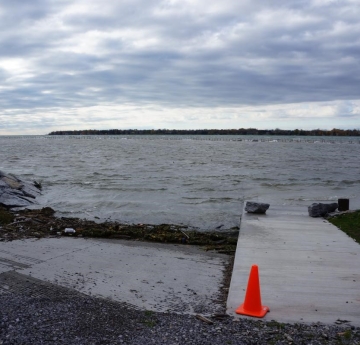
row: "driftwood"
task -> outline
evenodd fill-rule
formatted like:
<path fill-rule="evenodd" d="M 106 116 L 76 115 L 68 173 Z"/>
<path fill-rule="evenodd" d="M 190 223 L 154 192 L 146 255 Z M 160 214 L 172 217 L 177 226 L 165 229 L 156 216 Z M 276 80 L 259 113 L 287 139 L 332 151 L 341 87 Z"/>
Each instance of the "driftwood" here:
<path fill-rule="evenodd" d="M 189 239 L 190 239 L 189 235 L 184 232 L 185 231 L 179 230 Z"/>
<path fill-rule="evenodd" d="M 9 226 L 14 225 L 20 224 L 23 223 L 31 222 L 33 220 L 29 218 L 26 218 L 28 219 L 16 221 L 9 224 L 8 224 Z"/>
<path fill-rule="evenodd" d="M 214 324 L 214 322 L 207 318 L 201 315 L 197 314 L 196 317 L 198 319 L 210 325 Z"/>

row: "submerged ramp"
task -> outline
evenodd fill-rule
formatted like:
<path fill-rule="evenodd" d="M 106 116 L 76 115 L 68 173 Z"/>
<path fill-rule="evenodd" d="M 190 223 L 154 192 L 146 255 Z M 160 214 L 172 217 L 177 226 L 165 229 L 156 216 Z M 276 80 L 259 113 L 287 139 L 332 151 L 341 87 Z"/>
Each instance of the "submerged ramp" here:
<path fill-rule="evenodd" d="M 107 298 L 133 308 L 163 312 L 173 312 L 181 314 L 218 313 L 223 311 L 220 293 L 224 274 L 224 267 L 228 259 L 227 255 L 208 252 L 193 246 L 107 239 L 62 238 L 25 239 L 8 242 L 0 242 L 0 294 L 26 294 L 32 297 L 53 298 L 64 293 L 72 294 L 71 290 L 96 297 Z"/>
<path fill-rule="evenodd" d="M 235 316 L 235 309 L 243 303 L 251 265 L 257 264 L 259 269 L 262 303 L 271 309 L 263 319 L 291 323 L 302 322 L 306 323 L 319 322 L 328 324 L 337 323 L 346 323 L 356 326 L 360 326 L 360 245 L 332 224 L 321 218 L 312 218 L 308 216 L 306 208 L 271 206 L 266 215 L 249 214 L 243 211 L 240 232 L 227 304 L 227 312 Z"/>

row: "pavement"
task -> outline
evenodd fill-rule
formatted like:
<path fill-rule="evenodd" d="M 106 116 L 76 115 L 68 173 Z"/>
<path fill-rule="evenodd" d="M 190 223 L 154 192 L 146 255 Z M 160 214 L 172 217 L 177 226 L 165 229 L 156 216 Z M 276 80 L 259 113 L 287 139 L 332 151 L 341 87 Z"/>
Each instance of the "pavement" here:
<path fill-rule="evenodd" d="M 28 239 L 9 242 L 0 242 L 0 294 L 9 291 L 20 293 L 19 285 L 36 284 L 40 287 L 49 283 L 72 289 L 85 294 L 109 299 L 127 304 L 135 308 L 163 312 L 168 311 L 187 314 L 223 312 L 223 302 L 219 303 L 219 294 L 224 275 L 224 267 L 228 259 L 228 255 L 206 252 L 193 246 L 151 243 L 134 241 L 62 237 L 60 238 Z M 50 288 L 43 289 L 50 296 L 41 296 L 51 298 Z"/>
<path fill-rule="evenodd" d="M 259 268 L 262 305 L 270 307 L 270 312 L 262 319 L 290 323 L 305 323 L 320 322 L 326 324 L 343 323 L 355 326 L 360 326 L 360 245 L 336 227 L 322 218 L 309 218 L 306 208 L 275 206 L 271 205 L 265 215 L 250 214 L 243 211 L 239 237 L 227 303 L 227 312 L 239 318 L 244 317 L 234 313 L 236 308 L 243 303 L 251 266 L 255 263 Z"/>

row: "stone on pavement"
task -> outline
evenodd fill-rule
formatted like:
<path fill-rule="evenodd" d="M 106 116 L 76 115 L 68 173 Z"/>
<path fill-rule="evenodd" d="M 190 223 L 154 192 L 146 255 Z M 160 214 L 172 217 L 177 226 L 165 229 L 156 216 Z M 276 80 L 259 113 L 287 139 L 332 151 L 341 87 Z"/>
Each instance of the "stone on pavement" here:
<path fill-rule="evenodd" d="M 246 202 L 245 211 L 249 213 L 261 214 L 265 214 L 270 205 L 266 203 L 250 202 Z"/>
<path fill-rule="evenodd" d="M 327 204 L 319 203 L 313 203 L 312 205 L 308 207 L 308 210 L 309 216 L 314 217 L 322 217 L 328 214 L 329 213 L 333 212 L 338 208 L 338 204 L 336 203 Z"/>

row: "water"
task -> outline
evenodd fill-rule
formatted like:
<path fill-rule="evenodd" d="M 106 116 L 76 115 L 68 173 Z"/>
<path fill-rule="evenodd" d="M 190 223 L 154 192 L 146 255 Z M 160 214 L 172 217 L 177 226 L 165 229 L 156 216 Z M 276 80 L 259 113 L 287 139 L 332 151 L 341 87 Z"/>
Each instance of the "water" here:
<path fill-rule="evenodd" d="M 334 142 L 322 142 L 324 138 L 305 138 L 311 142 L 287 141 L 295 138 L 275 138 L 268 139 L 264 137 L 231 137 L 227 136 L 179 137 L 144 136 L 140 137 L 80 137 L 31 137 L 20 136 L 16 137 L 0 137 L 0 170 L 18 175 L 28 181 L 42 181 L 43 195 L 40 199 L 41 204 L 54 208 L 61 216 L 74 216 L 91 219 L 97 217 L 101 220 L 107 219 L 133 223 L 168 223 L 183 224 L 204 229 L 228 229 L 239 224 L 243 200 L 263 201 L 272 204 L 309 206 L 312 202 L 332 202 L 341 197 L 350 198 L 350 208 L 360 208 L 360 181 L 359 138 L 326 138 Z"/>

